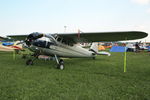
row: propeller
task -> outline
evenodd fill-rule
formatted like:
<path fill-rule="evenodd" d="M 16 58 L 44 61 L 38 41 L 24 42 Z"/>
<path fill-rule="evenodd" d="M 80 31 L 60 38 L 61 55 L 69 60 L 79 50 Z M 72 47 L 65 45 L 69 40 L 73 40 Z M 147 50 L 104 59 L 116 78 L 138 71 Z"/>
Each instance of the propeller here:
<path fill-rule="evenodd" d="M 44 34 L 36 32 L 33 32 L 35 33 L 30 33 L 32 34 L 28 35 L 25 41 L 26 45 L 30 46 L 32 44 L 32 40 L 33 41 L 44 36 Z"/>

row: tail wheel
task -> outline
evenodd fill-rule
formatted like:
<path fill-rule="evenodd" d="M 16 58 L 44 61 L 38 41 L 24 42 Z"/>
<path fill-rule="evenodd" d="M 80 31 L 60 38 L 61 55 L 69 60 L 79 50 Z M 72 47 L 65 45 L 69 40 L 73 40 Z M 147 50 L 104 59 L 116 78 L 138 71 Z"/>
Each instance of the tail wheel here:
<path fill-rule="evenodd" d="M 26 65 L 33 65 L 33 60 L 30 59 L 26 61 Z"/>
<path fill-rule="evenodd" d="M 95 57 L 91 58 L 94 60 L 97 58 Z"/>

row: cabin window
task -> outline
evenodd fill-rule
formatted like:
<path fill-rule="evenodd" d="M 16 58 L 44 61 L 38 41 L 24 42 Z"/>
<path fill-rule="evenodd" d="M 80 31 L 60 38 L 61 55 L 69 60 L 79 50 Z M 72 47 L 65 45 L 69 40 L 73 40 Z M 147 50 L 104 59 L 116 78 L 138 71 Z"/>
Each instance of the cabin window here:
<path fill-rule="evenodd" d="M 73 46 L 72 42 L 71 44 L 70 41 L 68 39 L 64 39 L 61 37 L 57 37 L 56 39 L 57 41 L 70 46 Z"/>

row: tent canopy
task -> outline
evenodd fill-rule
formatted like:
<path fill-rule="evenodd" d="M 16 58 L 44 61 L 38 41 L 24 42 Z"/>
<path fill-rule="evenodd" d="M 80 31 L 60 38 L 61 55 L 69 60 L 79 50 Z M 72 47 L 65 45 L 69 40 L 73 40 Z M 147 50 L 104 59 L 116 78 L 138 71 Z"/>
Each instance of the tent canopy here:
<path fill-rule="evenodd" d="M 8 42 L 4 42 L 3 44 L 2 42 L 2 45 L 7 46 L 11 46 L 15 43 L 9 43 L 11 42 L 6 43 Z"/>
<path fill-rule="evenodd" d="M 113 46 L 110 50 L 110 52 L 126 52 L 128 48 L 123 46 Z"/>
<path fill-rule="evenodd" d="M 99 44 L 98 50 L 105 50 L 105 47 L 100 45 Z"/>

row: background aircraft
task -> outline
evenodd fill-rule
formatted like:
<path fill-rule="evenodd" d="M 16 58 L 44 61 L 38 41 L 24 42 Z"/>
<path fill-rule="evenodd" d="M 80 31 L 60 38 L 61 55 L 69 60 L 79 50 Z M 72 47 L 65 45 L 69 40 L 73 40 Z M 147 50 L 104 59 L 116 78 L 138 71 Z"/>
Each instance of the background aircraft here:
<path fill-rule="evenodd" d="M 32 65 L 34 60 L 40 55 L 45 55 L 54 57 L 56 62 L 57 62 L 57 68 L 60 69 L 64 69 L 64 62 L 61 58 L 60 60 L 61 57 L 66 58 L 74 58 L 78 57 L 83 58 L 91 58 L 95 59 L 95 56 L 99 54 L 110 55 L 109 53 L 105 52 L 98 52 L 98 50 L 97 43 L 94 42 L 105 41 L 116 41 L 127 40 L 131 40 L 143 38 L 147 36 L 148 34 L 144 32 L 136 31 L 125 31 L 123 32 L 95 32 L 77 33 L 61 33 L 47 34 L 35 32 L 28 35 L 9 35 L 7 36 L 17 40 L 24 40 L 24 42 L 19 42 L 21 43 L 25 43 L 27 48 L 33 52 L 34 59 L 28 59 L 26 62 L 27 65 Z M 77 45 L 77 43 L 83 43 L 81 42 L 87 43 L 85 42 L 92 43 L 92 44 L 89 50 L 81 47 L 82 46 Z"/>

